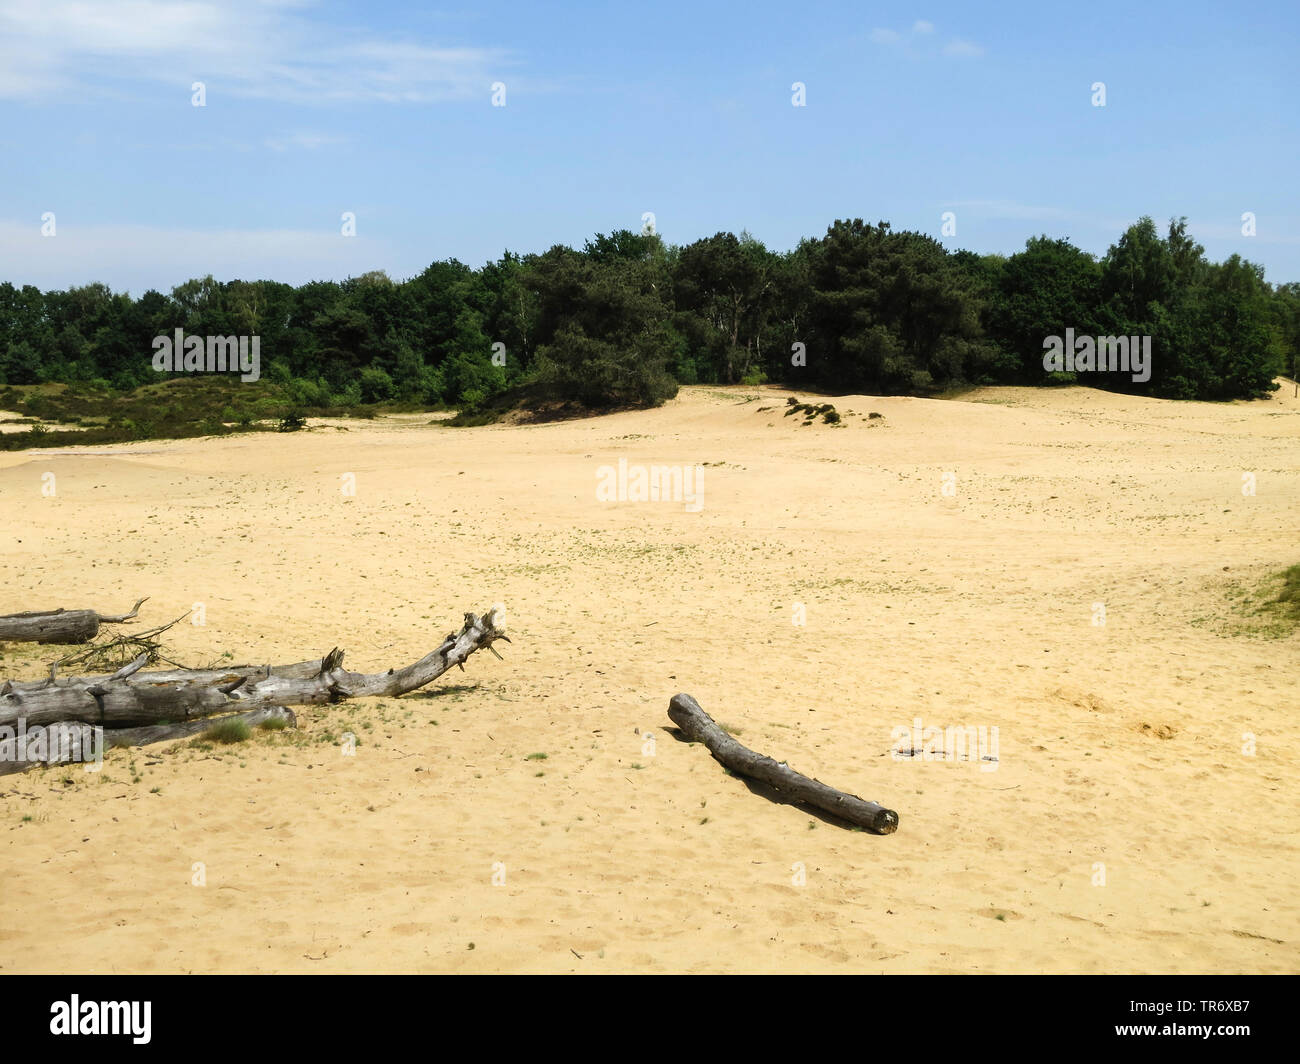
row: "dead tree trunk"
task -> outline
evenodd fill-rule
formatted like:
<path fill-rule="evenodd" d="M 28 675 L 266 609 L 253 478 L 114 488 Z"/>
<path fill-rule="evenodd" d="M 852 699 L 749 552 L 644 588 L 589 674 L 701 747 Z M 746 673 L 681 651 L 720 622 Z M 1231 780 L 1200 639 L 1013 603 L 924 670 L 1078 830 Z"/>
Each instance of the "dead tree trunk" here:
<path fill-rule="evenodd" d="M 223 716 L 193 720 L 178 724 L 133 728 L 103 729 L 96 735 L 90 725 L 74 722 L 61 722 L 5 740 L 0 738 L 0 776 L 25 771 L 37 765 L 95 761 L 109 748 L 124 746 L 139 746 L 198 735 L 219 724 L 233 720 L 241 720 L 251 728 L 272 719 L 284 719 L 288 727 L 296 727 L 296 717 L 290 708 L 273 706 Z"/>
<path fill-rule="evenodd" d="M 273 676 L 306 680 L 320 673 L 322 659 L 316 658 L 308 661 L 284 665 L 240 665 L 217 669 L 186 669 L 152 670 L 138 674 L 136 682 L 147 681 L 152 684 L 228 685 L 242 678 L 260 680 Z M 0 684 L 0 693 L 12 690 L 21 694 L 50 688 L 87 687 L 136 674 L 143 665 L 148 663 L 148 656 L 142 655 L 118 673 L 82 676 L 59 676 L 33 681 L 12 681 L 8 685 Z M 339 651 L 340 663 L 343 654 Z"/>
<path fill-rule="evenodd" d="M 34 642 L 44 644 L 75 644 L 87 642 L 97 635 L 100 625 L 106 623 L 122 623 L 136 618 L 140 605 L 147 599 L 140 599 L 129 613 L 118 615 L 105 615 L 89 609 L 41 611 L 0 616 L 0 642 Z"/>
<path fill-rule="evenodd" d="M 897 812 L 837 790 L 792 770 L 786 763 L 778 763 L 745 747 L 720 728 L 689 694 L 675 695 L 670 701 L 669 716 L 687 738 L 704 744 L 716 760 L 737 775 L 755 779 L 776 789 L 789 799 L 808 804 L 878 834 L 890 834 L 897 830 L 899 820 Z"/>
<path fill-rule="evenodd" d="M 469 655 L 499 639 L 509 641 L 503 630 L 495 626 L 495 609 L 480 617 L 468 612 L 461 632 L 449 634 L 440 647 L 405 668 L 374 674 L 351 673 L 341 669 L 343 651 L 335 649 L 318 662 L 310 674 L 300 667 L 211 670 L 189 674 L 136 672 L 138 661 L 107 678 L 89 678 L 90 682 L 58 680 L 0 687 L 0 728 L 73 722 L 121 728 L 183 721 L 223 711 L 247 710 L 274 705 L 294 705 L 332 702 L 354 697 L 398 696 L 426 685 L 453 666 L 461 666 Z"/>

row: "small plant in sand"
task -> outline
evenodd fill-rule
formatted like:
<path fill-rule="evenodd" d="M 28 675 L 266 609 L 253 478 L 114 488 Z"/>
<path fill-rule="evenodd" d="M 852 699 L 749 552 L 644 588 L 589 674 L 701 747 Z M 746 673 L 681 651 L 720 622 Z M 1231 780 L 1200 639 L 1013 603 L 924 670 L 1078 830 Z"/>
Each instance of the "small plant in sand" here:
<path fill-rule="evenodd" d="M 203 733 L 204 738 L 210 742 L 228 745 L 246 741 L 251 737 L 251 729 L 246 721 L 239 719 L 226 719 L 215 724 Z"/>
<path fill-rule="evenodd" d="M 280 731 L 285 730 L 288 726 L 287 720 L 283 717 L 271 717 L 261 722 L 259 726 L 263 731 Z"/>
<path fill-rule="evenodd" d="M 1273 639 L 1288 638 L 1300 627 L 1300 565 L 1293 565 L 1283 571 L 1269 575 L 1262 581 L 1232 581 L 1227 588 L 1227 596 L 1237 619 L 1226 628 L 1234 634 L 1251 634 Z M 1198 625 L 1217 625 L 1223 620 L 1218 614 L 1194 619 L 1192 623 Z"/>
<path fill-rule="evenodd" d="M 1283 585 L 1273 604 L 1281 607 L 1279 613 L 1295 621 L 1300 622 L 1300 565 L 1295 565 L 1287 569 L 1283 574 Z"/>

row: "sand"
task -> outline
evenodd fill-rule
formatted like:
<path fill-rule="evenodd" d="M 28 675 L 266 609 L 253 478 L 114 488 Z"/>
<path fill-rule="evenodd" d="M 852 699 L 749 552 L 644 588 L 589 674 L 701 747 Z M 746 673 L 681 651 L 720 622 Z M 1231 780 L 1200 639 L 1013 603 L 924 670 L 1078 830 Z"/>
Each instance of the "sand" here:
<path fill-rule="evenodd" d="M 178 743 L 110 753 L 100 775 L 56 767 L 0 779 L 0 972 L 1294 972 L 1300 969 L 1300 635 L 1276 637 L 1235 603 L 1300 556 L 1300 404 L 1289 393 L 1250 404 L 1171 403 L 1084 390 L 983 389 L 956 401 L 862 397 L 834 399 L 845 428 L 784 418 L 784 390 L 694 387 L 662 409 L 550 425 L 441 429 L 427 415 L 335 424 L 306 432 L 0 455 L 0 611 L 80 605 L 118 612 L 148 594 L 140 623 L 161 623 L 203 602 L 206 622 L 168 633 L 183 663 L 300 660 L 343 645 L 351 669 L 377 670 L 415 660 L 474 611 L 504 602 L 513 641 L 413 696 L 300 710 L 301 730 L 207 751 Z M 898 834 L 877 838 L 765 799 L 668 731 L 668 699 L 686 690 L 745 743 L 901 814 Z M 702 505 L 597 501 L 598 467 L 703 464 Z M 892 757 L 917 718 L 923 726 L 997 728 L 997 761 Z M 53 649 L 9 645 L 0 674 L 35 679 Z M 361 737 L 353 757 L 340 749 L 346 731 Z M 1242 472 L 1256 474 L 1256 495 L 1242 495 Z"/>

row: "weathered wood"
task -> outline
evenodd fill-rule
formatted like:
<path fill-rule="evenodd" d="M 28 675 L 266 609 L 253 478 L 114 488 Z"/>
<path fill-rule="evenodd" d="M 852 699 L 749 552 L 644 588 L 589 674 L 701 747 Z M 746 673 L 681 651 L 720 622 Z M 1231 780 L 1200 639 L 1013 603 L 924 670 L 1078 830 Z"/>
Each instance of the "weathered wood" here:
<path fill-rule="evenodd" d="M 42 727 L 42 733 L 27 732 L 20 736 L 0 738 L 0 776 L 24 771 L 42 764 L 60 764 L 94 760 L 110 747 L 141 746 L 164 741 L 198 735 L 223 722 L 238 719 L 253 727 L 273 718 L 284 719 L 289 727 L 297 727 L 296 715 L 289 708 L 278 706 L 268 706 L 249 711 L 188 721 L 180 724 L 116 729 L 100 729 L 94 738 L 84 734 L 95 730 L 92 726 L 77 722 L 65 721 Z M 61 737 L 70 734 L 78 734 L 76 741 L 71 742 Z M 6 738 L 13 745 L 7 747 Z"/>
<path fill-rule="evenodd" d="M 723 730 L 690 695 L 682 693 L 671 698 L 668 714 L 687 739 L 703 743 L 717 761 L 736 774 L 757 780 L 776 789 L 786 798 L 805 803 L 878 834 L 890 834 L 897 830 L 899 819 L 894 811 L 835 789 L 791 769 L 784 763 L 779 763 L 744 746 Z"/>
<path fill-rule="evenodd" d="M 172 739 L 199 735 L 218 725 L 231 720 L 243 720 L 250 728 L 258 726 L 272 719 L 283 719 L 289 727 L 297 728 L 297 717 L 290 708 L 282 706 L 266 706 L 254 710 L 214 717 L 203 718 L 177 724 L 149 726 L 135 728 L 105 729 L 104 734 L 105 745 L 109 748 L 147 745 Z"/>
<path fill-rule="evenodd" d="M 51 687 L 86 687 L 137 674 L 137 681 L 146 680 L 151 684 L 168 683 L 199 685 L 222 685 L 232 683 L 240 679 L 264 679 L 271 676 L 306 679 L 316 676 L 321 669 L 321 658 L 285 665 L 241 665 L 209 669 L 178 669 L 139 671 L 148 660 L 146 656 L 142 655 L 117 673 L 79 676 L 57 676 L 34 681 L 13 681 L 0 687 L 0 695 L 9 691 L 25 692 L 41 690 Z M 338 651 L 341 665 L 342 651 Z"/>
<path fill-rule="evenodd" d="M 131 665 L 112 676 L 86 683 L 59 681 L 0 687 L 0 726 L 16 726 L 20 720 L 29 726 L 68 721 L 115 727 L 143 726 L 187 720 L 233 709 L 247 710 L 263 706 L 314 704 L 359 697 L 394 697 L 425 686 L 453 666 L 460 666 L 476 650 L 508 637 L 495 623 L 495 609 L 481 617 L 467 612 L 462 630 L 447 637 L 439 647 L 408 667 L 375 674 L 351 673 L 341 668 L 342 651 L 335 649 L 318 662 L 310 676 L 296 666 L 283 670 L 255 668 L 246 676 L 239 670 L 209 670 L 193 674 L 129 672 Z"/>
<path fill-rule="evenodd" d="M 102 614 L 90 609 L 39 611 L 0 616 L 0 642 L 33 642 L 43 644 L 74 644 L 87 642 L 97 635 L 101 624 L 126 622 L 135 618 L 141 604 L 147 599 L 140 599 L 129 613 L 117 615 Z"/>

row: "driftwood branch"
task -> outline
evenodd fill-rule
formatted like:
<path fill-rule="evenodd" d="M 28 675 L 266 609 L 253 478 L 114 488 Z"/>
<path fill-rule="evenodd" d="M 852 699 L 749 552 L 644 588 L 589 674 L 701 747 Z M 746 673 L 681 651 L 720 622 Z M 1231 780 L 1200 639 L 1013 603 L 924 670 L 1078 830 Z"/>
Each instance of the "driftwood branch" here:
<path fill-rule="evenodd" d="M 222 668 L 153 670 L 143 673 L 138 671 L 149 663 L 149 654 L 143 653 L 115 673 L 78 676 L 57 676 L 35 681 L 13 681 L 0 687 L 0 695 L 9 691 L 26 692 L 39 690 L 49 687 L 83 687 L 123 678 L 139 673 L 138 679 L 155 683 L 178 683 L 208 685 L 230 683 L 241 678 L 264 679 L 273 675 L 286 678 L 306 679 L 317 675 L 321 668 L 322 658 L 314 658 L 307 661 L 285 665 L 239 665 Z"/>
<path fill-rule="evenodd" d="M 897 830 L 899 819 L 897 812 L 835 789 L 745 747 L 723 730 L 690 695 L 682 693 L 671 698 L 668 714 L 687 739 L 704 744 L 716 760 L 735 774 L 757 780 L 778 790 L 787 799 L 802 802 L 878 834 L 890 834 Z"/>
<path fill-rule="evenodd" d="M 495 609 L 480 617 L 467 612 L 461 632 L 449 634 L 440 646 L 409 666 L 375 674 L 352 673 L 342 669 L 343 652 L 337 648 L 316 662 L 283 667 L 241 667 L 225 670 L 133 672 L 135 661 L 110 676 L 48 680 L 0 686 L 0 728 L 73 722 L 117 728 L 155 725 L 189 720 L 217 713 L 265 707 L 333 702 L 355 697 L 394 697 L 425 686 L 454 666 L 461 666 L 470 654 L 499 640 L 509 641 L 503 629 L 497 627 Z"/>
<path fill-rule="evenodd" d="M 163 645 L 159 637 L 189 616 L 189 611 L 172 621 L 144 631 L 136 631 L 91 644 L 68 654 L 51 663 L 49 667 L 49 680 L 55 680 L 60 670 L 67 668 L 113 668 L 133 665 L 137 669 L 162 657 Z M 133 664 L 142 656 L 145 660 L 139 665 Z"/>
<path fill-rule="evenodd" d="M 101 624 L 123 623 L 135 619 L 140 607 L 147 599 L 141 598 L 128 613 L 115 615 L 102 614 L 90 609 L 39 611 L 0 616 L 0 642 L 32 642 L 44 644 L 71 644 L 87 642 L 97 635 Z"/>

